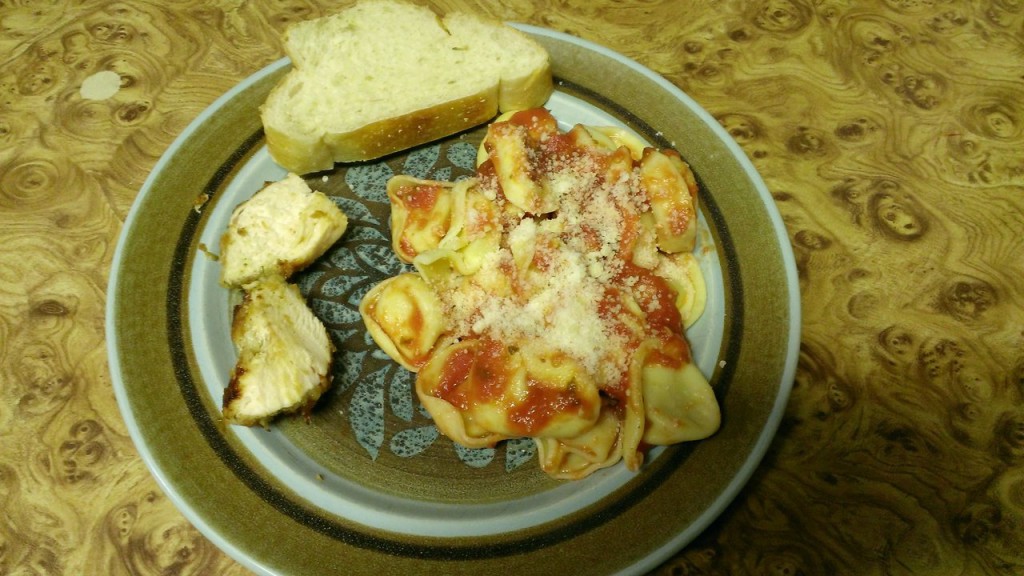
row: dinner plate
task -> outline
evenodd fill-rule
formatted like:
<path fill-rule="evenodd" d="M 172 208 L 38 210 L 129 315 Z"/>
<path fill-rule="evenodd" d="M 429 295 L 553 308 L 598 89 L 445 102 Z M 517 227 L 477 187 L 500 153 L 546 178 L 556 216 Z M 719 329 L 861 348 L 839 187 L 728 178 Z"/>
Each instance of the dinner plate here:
<path fill-rule="evenodd" d="M 233 208 L 268 182 L 286 174 L 268 155 L 257 108 L 290 64 L 282 59 L 251 76 L 212 104 L 172 144 L 146 180 L 128 216 L 115 255 L 109 288 L 107 324 L 111 373 L 119 405 L 142 458 L 176 506 L 211 541 L 258 574 L 290 574 L 642 574 L 658 567 L 703 530 L 735 497 L 760 462 L 781 420 L 794 374 L 799 341 L 799 298 L 793 257 L 784 226 L 760 177 L 736 144 L 710 115 L 668 81 L 630 59 L 572 36 L 530 26 L 518 26 L 543 44 L 551 54 L 557 89 L 547 104 L 564 130 L 577 123 L 625 127 L 654 146 L 677 149 L 693 169 L 702 188 L 698 256 L 708 287 L 708 309 L 688 333 L 697 365 L 708 375 L 722 408 L 722 428 L 710 439 L 653 450 L 640 472 L 629 472 L 620 464 L 576 482 L 554 481 L 540 471 L 531 441 L 511 441 L 490 449 L 467 450 L 440 435 L 412 393 L 413 376 L 387 358 L 367 335 L 357 309 L 360 298 L 376 283 L 405 269 L 391 251 L 385 181 L 395 173 L 450 181 L 470 174 L 483 127 L 374 162 L 345 165 L 306 177 L 312 188 L 324 191 L 348 214 L 350 226 L 341 241 L 294 279 L 336 343 L 334 383 L 309 416 L 280 417 L 265 429 L 229 426 L 220 419 L 220 399 L 236 357 L 230 339 L 230 315 L 237 296 L 217 285 L 219 240 Z"/>

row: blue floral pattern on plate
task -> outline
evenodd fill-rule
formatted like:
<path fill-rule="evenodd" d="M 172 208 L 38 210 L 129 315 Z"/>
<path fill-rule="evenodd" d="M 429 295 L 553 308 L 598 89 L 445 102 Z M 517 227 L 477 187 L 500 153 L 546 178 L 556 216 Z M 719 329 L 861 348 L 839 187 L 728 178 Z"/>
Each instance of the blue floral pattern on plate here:
<path fill-rule="evenodd" d="M 313 266 L 297 276 L 296 280 L 315 313 L 326 325 L 336 348 L 331 405 L 341 405 L 357 442 L 374 461 L 384 449 L 401 458 L 415 458 L 439 441 L 445 441 L 416 397 L 414 389 L 415 375 L 391 360 L 369 337 L 358 310 L 361 299 L 371 288 L 384 279 L 414 269 L 399 260 L 391 247 L 389 219 L 390 209 L 386 189 L 387 182 L 394 174 L 406 174 L 417 178 L 450 181 L 473 176 L 478 146 L 467 139 L 459 138 L 417 149 L 406 155 L 350 167 L 342 175 L 308 177 L 310 185 L 332 197 L 349 218 L 349 226 L 343 238 Z M 504 444 L 504 470 L 509 473 L 532 459 L 537 451 L 531 439 L 515 439 Z M 501 452 L 494 448 L 470 449 L 451 443 L 455 454 L 466 466 L 480 468 L 490 465 Z"/>

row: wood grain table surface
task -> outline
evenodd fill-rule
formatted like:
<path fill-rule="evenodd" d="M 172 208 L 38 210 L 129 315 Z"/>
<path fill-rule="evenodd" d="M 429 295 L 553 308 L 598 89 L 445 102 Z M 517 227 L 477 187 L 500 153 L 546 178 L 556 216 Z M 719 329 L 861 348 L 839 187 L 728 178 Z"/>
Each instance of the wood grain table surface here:
<path fill-rule="evenodd" d="M 886 0 L 538 1 L 440 0 L 438 10 L 463 9 L 562 31 L 605 45 L 648 66 L 688 93 L 726 128 L 758 168 L 782 215 L 797 258 L 803 314 L 799 367 L 782 427 L 753 478 L 721 519 L 659 571 L 665 574 L 857 575 L 1024 574 L 1024 4 L 1018 1 Z M 342 4 L 299 0 L 0 2 L 0 574 L 246 574 L 246 570 L 212 545 L 175 509 L 142 462 L 116 404 L 107 362 L 104 323 L 108 276 L 119 232 L 144 180 L 172 141 L 211 101 L 282 54 L 281 35 L 288 23 L 332 12 Z"/>

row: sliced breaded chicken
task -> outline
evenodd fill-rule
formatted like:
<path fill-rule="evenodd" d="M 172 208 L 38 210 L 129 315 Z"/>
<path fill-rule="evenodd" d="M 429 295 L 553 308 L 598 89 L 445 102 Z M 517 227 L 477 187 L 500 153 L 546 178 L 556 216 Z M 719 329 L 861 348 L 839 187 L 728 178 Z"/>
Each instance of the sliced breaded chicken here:
<path fill-rule="evenodd" d="M 283 180 L 269 184 L 235 209 L 230 219 L 228 227 L 221 239 L 221 283 L 228 288 L 245 287 L 265 277 L 275 275 L 285 278 L 310 264 L 339 239 L 347 227 L 347 218 L 332 200 L 321 192 L 312 191 L 302 177 L 289 173 Z"/>
<path fill-rule="evenodd" d="M 231 336 L 240 356 L 223 395 L 223 415 L 229 423 L 249 426 L 266 423 L 277 414 L 311 408 L 330 384 L 333 346 L 325 327 L 312 312 L 296 286 L 276 276 L 263 279 L 246 292 L 242 302 L 235 308 Z"/>

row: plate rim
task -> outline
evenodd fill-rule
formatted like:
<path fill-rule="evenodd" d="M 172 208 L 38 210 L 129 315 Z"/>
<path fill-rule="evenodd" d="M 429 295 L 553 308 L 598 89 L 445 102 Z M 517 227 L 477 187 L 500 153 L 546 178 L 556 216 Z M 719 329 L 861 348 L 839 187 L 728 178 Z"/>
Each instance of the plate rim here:
<path fill-rule="evenodd" d="M 636 60 L 586 39 L 528 24 L 512 24 L 525 32 L 556 37 L 612 58 L 646 76 L 681 101 L 716 133 L 742 167 L 758 192 L 770 219 L 780 248 L 790 308 L 788 346 L 779 391 L 769 417 L 748 458 L 715 500 L 691 525 L 654 552 L 634 565 L 641 574 L 657 567 L 706 529 L 736 497 L 760 465 L 781 424 L 795 378 L 801 338 L 802 312 L 796 261 L 783 219 L 763 179 L 745 152 L 710 113 L 693 98 L 666 78 Z"/>
<path fill-rule="evenodd" d="M 681 102 L 702 120 L 719 138 L 743 169 L 753 188 L 757 190 L 776 235 L 784 273 L 789 307 L 789 329 L 785 361 L 775 401 L 768 418 L 744 463 L 708 507 L 685 529 L 630 567 L 625 573 L 642 573 L 656 567 L 707 528 L 735 498 L 759 466 L 782 420 L 793 382 L 799 350 L 801 319 L 799 289 L 794 254 L 780 214 L 763 180 L 745 153 L 709 113 L 687 94 L 659 74 L 632 59 L 599 44 L 561 32 L 526 24 L 510 23 L 525 32 L 564 41 L 603 55 L 627 66 L 651 80 Z M 260 79 L 290 64 L 289 58 L 285 57 L 268 64 L 241 81 L 211 103 L 177 136 L 162 154 L 142 185 L 124 221 L 113 256 L 108 284 L 105 325 L 108 338 L 108 361 L 116 399 L 136 449 L 160 487 L 188 521 L 222 550 L 241 564 L 264 574 L 276 574 L 271 568 L 258 561 L 212 527 L 200 512 L 187 503 L 162 472 L 151 449 L 145 442 L 131 406 L 119 358 L 116 297 L 121 280 L 123 253 L 147 193 L 160 173 L 205 121 Z"/>

